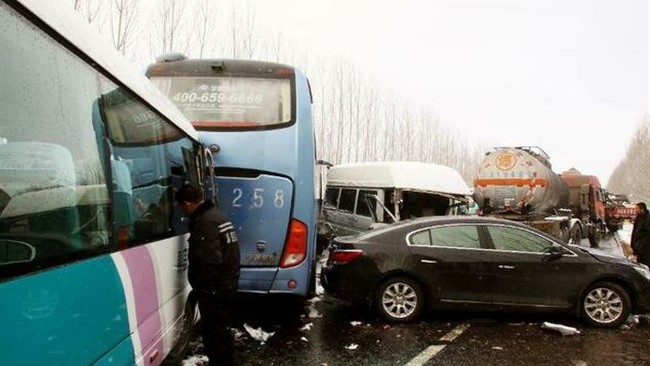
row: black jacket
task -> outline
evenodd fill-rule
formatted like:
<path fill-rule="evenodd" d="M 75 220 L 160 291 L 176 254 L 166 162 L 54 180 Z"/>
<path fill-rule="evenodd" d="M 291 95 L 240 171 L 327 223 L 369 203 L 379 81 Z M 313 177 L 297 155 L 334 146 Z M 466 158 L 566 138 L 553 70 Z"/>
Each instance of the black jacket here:
<path fill-rule="evenodd" d="M 189 223 L 190 233 L 188 258 L 189 262 L 188 276 L 191 286 L 197 290 L 218 290 L 222 280 L 230 280 L 239 276 L 240 272 L 240 255 L 237 237 L 233 225 L 217 207 L 210 201 L 205 201 L 191 214 Z"/>
<path fill-rule="evenodd" d="M 638 256 L 641 262 L 647 264 L 650 259 L 650 215 L 646 212 L 645 214 L 637 216 L 634 223 L 631 239 L 631 244 L 634 254 Z"/>

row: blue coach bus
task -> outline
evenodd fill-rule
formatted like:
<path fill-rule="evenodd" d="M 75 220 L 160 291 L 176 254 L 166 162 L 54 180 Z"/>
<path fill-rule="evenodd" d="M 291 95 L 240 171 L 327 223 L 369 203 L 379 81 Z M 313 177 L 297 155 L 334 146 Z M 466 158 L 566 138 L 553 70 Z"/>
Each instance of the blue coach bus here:
<path fill-rule="evenodd" d="M 57 3 L 37 0 L 0 1 L 0 181 L 0 365 L 158 365 L 168 356 L 181 356 L 196 320 L 196 304 L 187 280 L 187 224 L 173 201 L 173 191 L 186 182 L 203 185 L 206 159 L 196 131 L 161 92 L 106 45 L 83 23 Z"/>
<path fill-rule="evenodd" d="M 316 153 L 314 129 L 311 112 L 312 97 L 308 81 L 304 74 L 297 68 L 281 64 L 257 61 L 210 59 L 188 59 L 178 53 L 160 56 L 148 69 L 146 74 L 174 103 L 199 132 L 201 142 L 215 153 L 214 165 L 218 191 L 216 195 L 219 206 L 228 214 L 237 230 L 240 242 L 242 271 L 239 292 L 288 294 L 306 296 L 314 290 L 316 261 L 316 218 L 315 175 Z"/>

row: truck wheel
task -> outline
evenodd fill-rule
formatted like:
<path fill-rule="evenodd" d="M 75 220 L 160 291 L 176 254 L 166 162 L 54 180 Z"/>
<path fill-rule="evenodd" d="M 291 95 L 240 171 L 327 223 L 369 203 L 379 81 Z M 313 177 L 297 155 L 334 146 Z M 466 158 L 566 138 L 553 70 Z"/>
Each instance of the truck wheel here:
<path fill-rule="evenodd" d="M 579 225 L 576 224 L 571 228 L 569 236 L 569 244 L 580 245 L 580 242 L 582 238 L 582 231 Z"/>
<path fill-rule="evenodd" d="M 590 245 L 592 248 L 598 247 L 601 237 L 600 231 L 596 228 L 594 226 L 589 232 L 588 237 Z"/>

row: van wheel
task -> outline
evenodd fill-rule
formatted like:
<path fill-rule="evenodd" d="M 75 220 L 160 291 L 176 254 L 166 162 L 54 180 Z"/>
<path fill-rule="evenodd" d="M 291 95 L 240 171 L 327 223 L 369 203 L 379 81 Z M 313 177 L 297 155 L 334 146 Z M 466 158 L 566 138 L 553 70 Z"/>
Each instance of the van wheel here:
<path fill-rule="evenodd" d="M 581 305 L 582 315 L 586 322 L 597 327 L 614 328 L 620 326 L 629 317 L 631 304 L 629 296 L 625 290 L 620 286 L 616 284 L 608 282 L 602 282 L 593 284 L 589 287 L 582 298 Z"/>
<path fill-rule="evenodd" d="M 418 318 L 424 307 L 424 297 L 420 285 L 416 282 L 406 277 L 391 277 L 384 281 L 379 287 L 375 297 L 375 305 L 380 315 L 389 321 L 398 322 L 408 322 Z"/>

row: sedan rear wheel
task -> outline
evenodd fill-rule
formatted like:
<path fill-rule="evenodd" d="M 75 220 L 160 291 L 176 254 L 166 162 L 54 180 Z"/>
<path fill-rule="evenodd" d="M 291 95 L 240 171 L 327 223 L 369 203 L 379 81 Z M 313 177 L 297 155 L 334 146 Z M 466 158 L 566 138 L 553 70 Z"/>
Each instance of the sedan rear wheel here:
<path fill-rule="evenodd" d="M 584 318 L 589 324 L 597 326 L 610 328 L 617 327 L 623 323 L 629 315 L 630 311 L 630 298 L 626 291 L 621 287 L 613 283 L 605 282 L 601 282 L 590 286 L 582 300 L 582 314 Z"/>
<path fill-rule="evenodd" d="M 424 304 L 423 294 L 419 284 L 412 280 L 406 277 L 395 277 L 385 280 L 379 288 L 375 298 L 375 303 L 380 315 L 388 320 L 398 322 L 408 322 L 418 317 L 422 311 Z"/>

